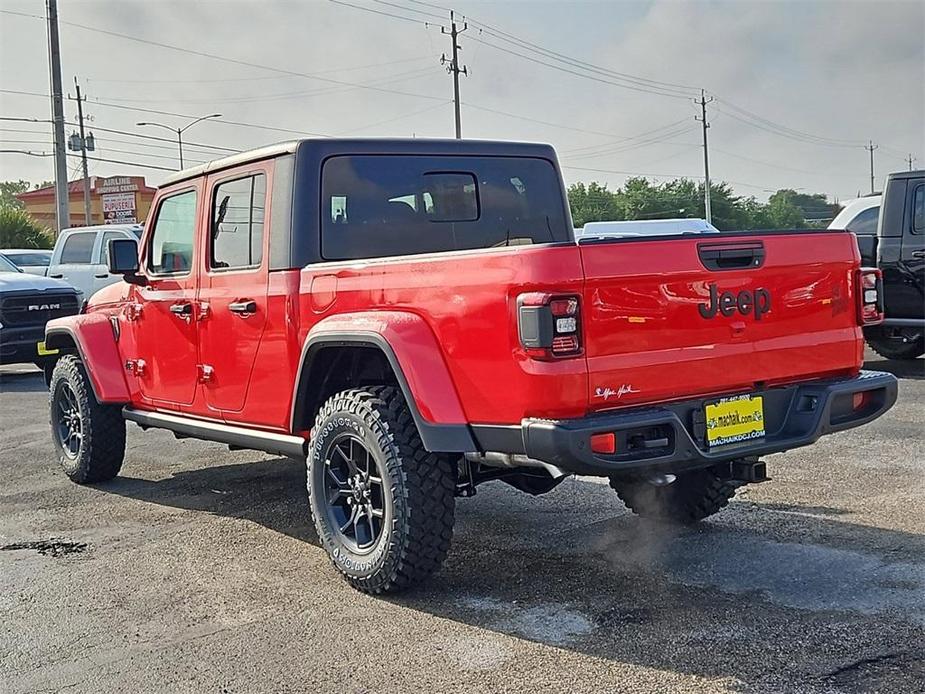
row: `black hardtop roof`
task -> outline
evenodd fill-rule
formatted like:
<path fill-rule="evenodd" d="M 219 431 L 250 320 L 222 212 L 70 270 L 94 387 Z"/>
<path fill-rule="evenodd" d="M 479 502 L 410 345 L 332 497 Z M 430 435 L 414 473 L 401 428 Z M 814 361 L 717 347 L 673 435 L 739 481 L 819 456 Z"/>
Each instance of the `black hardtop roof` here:
<path fill-rule="evenodd" d="M 393 155 L 408 154 L 442 156 L 466 155 L 471 156 L 514 156 L 543 158 L 556 162 L 555 152 L 551 145 L 538 143 L 484 140 L 469 140 L 414 138 L 313 138 L 283 142 L 235 154 L 172 174 L 159 187 L 164 187 L 183 181 L 252 162 L 293 154 L 310 153 L 320 159 L 337 154 L 370 155 Z"/>

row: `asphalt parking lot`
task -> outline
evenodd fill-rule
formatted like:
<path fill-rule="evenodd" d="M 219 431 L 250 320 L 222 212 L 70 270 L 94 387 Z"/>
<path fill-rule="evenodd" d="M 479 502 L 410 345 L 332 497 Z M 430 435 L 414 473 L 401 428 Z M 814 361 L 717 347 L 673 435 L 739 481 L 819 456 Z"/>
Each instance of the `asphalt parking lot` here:
<path fill-rule="evenodd" d="M 335 575 L 315 536 L 308 517 L 303 466 L 298 462 L 196 441 L 176 441 L 168 432 L 143 433 L 132 424 L 122 478 L 98 487 L 78 487 L 55 468 L 48 430 L 45 385 L 33 367 L 4 367 L 0 373 L 0 470 L 0 690 L 10 692 L 79 691 L 313 692 L 476 691 L 663 692 L 922 692 L 925 676 L 925 359 L 905 364 L 872 358 L 867 366 L 892 371 L 901 378 L 899 403 L 874 424 L 768 460 L 773 481 L 746 489 L 723 512 L 694 529 L 673 530 L 629 516 L 609 487 L 588 479 L 570 479 L 545 497 L 532 498 L 498 483 L 482 486 L 474 499 L 459 499 L 453 548 L 444 569 L 422 590 L 383 600 L 356 593 Z"/>

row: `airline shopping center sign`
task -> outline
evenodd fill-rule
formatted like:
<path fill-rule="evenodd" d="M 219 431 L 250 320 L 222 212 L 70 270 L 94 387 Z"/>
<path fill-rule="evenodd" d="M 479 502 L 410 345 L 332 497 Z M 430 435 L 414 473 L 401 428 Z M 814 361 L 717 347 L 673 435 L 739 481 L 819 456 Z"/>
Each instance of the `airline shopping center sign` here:
<path fill-rule="evenodd" d="M 138 181 L 131 177 L 114 177 L 101 180 L 97 186 L 96 191 L 101 197 L 103 217 L 106 224 L 123 223 L 136 223 L 137 219 L 136 206 L 136 193 L 139 189 Z"/>

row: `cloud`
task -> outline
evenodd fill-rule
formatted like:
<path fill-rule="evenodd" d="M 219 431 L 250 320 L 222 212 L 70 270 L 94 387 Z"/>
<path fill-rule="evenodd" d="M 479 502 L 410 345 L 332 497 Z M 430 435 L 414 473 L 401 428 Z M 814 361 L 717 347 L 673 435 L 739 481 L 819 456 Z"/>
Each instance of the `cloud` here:
<path fill-rule="evenodd" d="M 759 195 L 784 185 L 846 197 L 868 188 L 867 154 L 859 145 L 870 138 L 884 146 L 877 153 L 877 177 L 904 167 L 902 157 L 909 150 L 925 162 L 925 5 L 919 2 L 463 3 L 457 8 L 475 19 L 548 48 L 619 72 L 706 89 L 720 100 L 710 106 L 713 177 L 733 181 L 738 193 Z M 313 80 L 196 56 L 61 25 L 65 85 L 80 75 L 96 126 L 136 132 L 138 119 L 181 124 L 182 118 L 130 110 L 143 108 L 195 115 L 218 111 L 230 120 L 329 134 L 452 136 L 452 83 L 438 61 L 450 44 L 437 26 L 398 20 L 326 2 L 111 2 L 62 3 L 60 19 L 324 78 Z M 693 127 L 665 141 L 583 160 L 562 155 L 564 164 L 615 171 L 700 175 L 703 162 L 692 102 L 623 89 L 546 67 L 498 49 L 514 51 L 547 63 L 553 60 L 478 31 L 474 22 L 461 37 L 462 59 L 472 74 L 462 78 L 463 130 L 465 136 L 551 141 L 562 152 L 605 143 L 683 120 Z M 0 74 L 5 89 L 47 92 L 45 29 L 40 21 L 3 15 L 0 21 Z M 206 121 L 187 134 L 190 141 L 245 149 L 291 136 L 283 132 Z M 855 148 L 823 146 L 795 141 L 739 121 L 742 115 L 726 102 L 798 131 L 858 142 Z M 52 173 L 51 160 L 0 155 L 3 178 L 45 179 Z M 98 132 L 100 147 L 138 151 L 137 161 L 173 167 L 171 150 L 110 141 L 147 141 Z M 0 108 L 4 116 L 48 117 L 47 100 L 2 94 Z M 405 10 L 370 4 L 366 7 L 439 22 L 426 6 L 396 0 Z M 619 186 L 625 175 L 565 169 L 567 180 L 596 178 Z M 6 2 L 3 8 L 40 15 L 34 2 Z M 93 173 L 125 173 L 125 167 L 97 162 Z M 51 139 L 43 126 L 31 127 L 40 139 Z M 5 132 L 5 140 L 33 138 Z M 353 87 L 335 81 L 365 84 L 376 89 Z M 157 181 L 162 173 L 147 169 L 149 179 Z"/>

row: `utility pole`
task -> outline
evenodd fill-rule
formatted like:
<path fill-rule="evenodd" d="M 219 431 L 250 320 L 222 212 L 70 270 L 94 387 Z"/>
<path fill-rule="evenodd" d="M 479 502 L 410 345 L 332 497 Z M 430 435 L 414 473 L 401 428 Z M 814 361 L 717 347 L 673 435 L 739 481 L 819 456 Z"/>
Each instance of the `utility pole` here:
<path fill-rule="evenodd" d="M 76 97 L 78 112 L 79 136 L 79 147 L 81 155 L 83 178 L 83 189 L 85 220 L 85 225 L 90 227 L 91 221 L 91 208 L 90 185 L 88 173 L 87 153 L 88 147 L 93 148 L 92 142 L 89 143 L 85 134 L 84 119 L 82 107 L 83 102 L 80 87 L 75 76 Z"/>
<path fill-rule="evenodd" d="M 869 141 L 869 145 L 864 147 L 870 154 L 870 191 L 872 195 L 875 191 L 874 154 L 874 150 L 878 149 L 879 146 Z"/>
<path fill-rule="evenodd" d="M 447 72 L 453 75 L 454 87 L 455 131 L 455 139 L 461 139 L 461 123 L 459 89 L 459 73 L 468 75 L 467 66 L 459 67 L 458 56 L 458 51 L 462 49 L 457 40 L 459 34 L 467 30 L 468 26 L 465 21 L 461 30 L 457 30 L 457 26 L 455 19 L 454 11 L 450 9 L 450 18 L 451 28 L 449 32 L 445 27 L 441 27 L 441 33 L 450 35 L 452 44 L 452 58 L 448 61 L 444 53 L 441 58 L 441 64 L 446 65 Z"/>
<path fill-rule="evenodd" d="M 702 88 L 701 93 L 701 100 L 693 102 L 701 106 L 701 117 L 695 116 L 695 120 L 702 122 L 702 130 L 704 157 L 704 172 L 705 184 L 704 188 L 705 204 L 705 218 L 707 223 L 712 223 L 711 204 L 711 189 L 709 169 L 708 144 L 707 130 L 710 126 L 707 118 L 706 105 L 715 99 L 711 96 L 708 100 L 705 96 L 705 92 Z"/>
<path fill-rule="evenodd" d="M 70 226 L 69 209 L 69 189 L 67 177 L 66 147 L 64 131 L 64 115 L 60 60 L 60 51 L 56 0 L 46 0 L 46 8 L 49 60 L 51 105 L 52 111 L 55 169 L 56 224 L 58 233 Z"/>
<path fill-rule="evenodd" d="M 917 159 L 910 153 L 907 158 L 908 166 L 908 170 L 911 171 L 913 170 L 913 162 Z"/>

